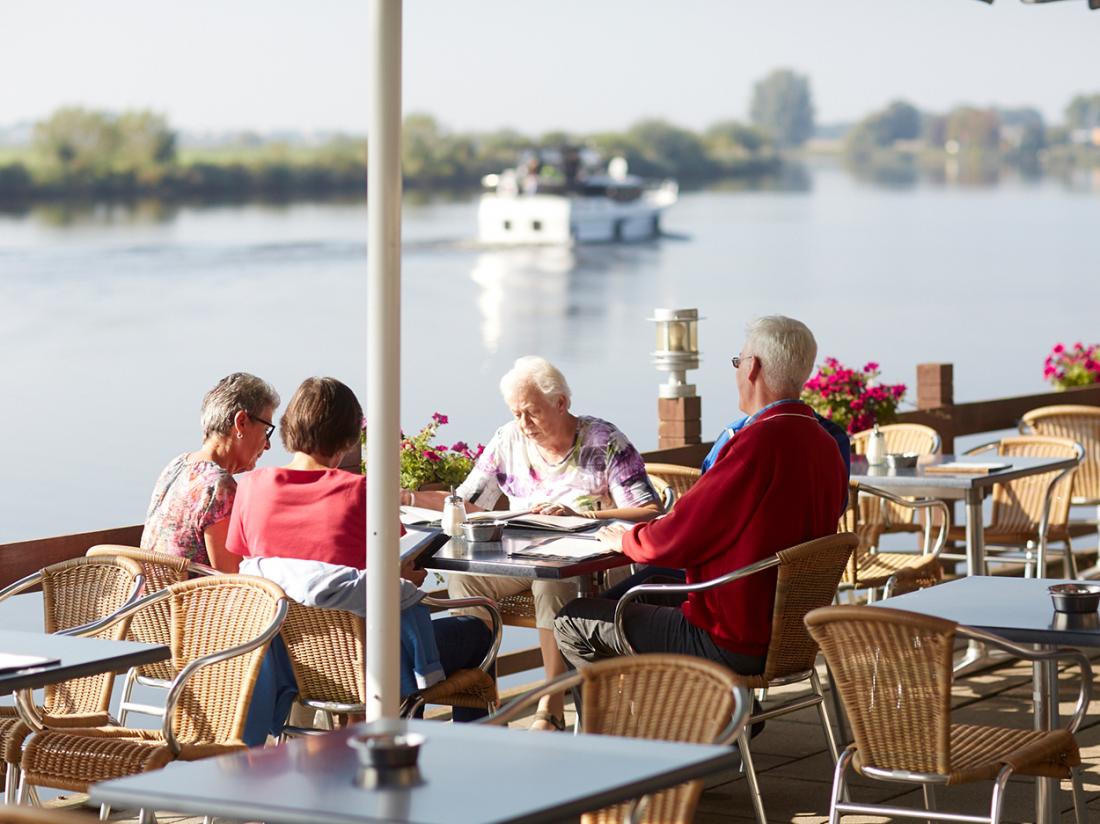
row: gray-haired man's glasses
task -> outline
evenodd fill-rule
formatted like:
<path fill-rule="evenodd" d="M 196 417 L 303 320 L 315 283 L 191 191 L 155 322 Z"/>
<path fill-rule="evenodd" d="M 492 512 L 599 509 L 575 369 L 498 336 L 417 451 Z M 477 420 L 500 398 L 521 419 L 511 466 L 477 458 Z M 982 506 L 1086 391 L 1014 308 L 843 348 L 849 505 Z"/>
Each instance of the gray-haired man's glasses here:
<path fill-rule="evenodd" d="M 737 369 L 739 368 L 742 362 L 755 358 L 756 356 L 753 355 L 743 356 L 738 355 L 731 358 L 731 362 L 734 368 Z"/>

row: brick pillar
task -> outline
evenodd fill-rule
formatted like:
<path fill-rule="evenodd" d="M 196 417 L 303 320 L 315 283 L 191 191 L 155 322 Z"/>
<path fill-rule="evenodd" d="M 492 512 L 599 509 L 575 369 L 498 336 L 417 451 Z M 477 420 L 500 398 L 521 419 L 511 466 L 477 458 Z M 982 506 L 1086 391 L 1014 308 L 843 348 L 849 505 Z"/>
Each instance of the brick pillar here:
<path fill-rule="evenodd" d="M 658 398 L 658 449 L 673 448 L 701 443 L 701 398 L 697 396 L 678 398 Z"/>
<path fill-rule="evenodd" d="M 953 405 L 953 365 L 949 363 L 927 363 L 917 365 L 917 376 L 916 405 L 918 409 L 931 409 Z"/>

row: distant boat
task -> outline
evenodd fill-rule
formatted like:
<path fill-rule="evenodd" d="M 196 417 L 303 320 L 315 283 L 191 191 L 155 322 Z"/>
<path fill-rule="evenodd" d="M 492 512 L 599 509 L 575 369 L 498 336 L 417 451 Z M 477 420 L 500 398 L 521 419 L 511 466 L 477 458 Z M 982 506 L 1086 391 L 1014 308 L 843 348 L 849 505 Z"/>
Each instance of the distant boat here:
<path fill-rule="evenodd" d="M 659 236 L 661 213 L 678 200 L 678 185 L 675 180 L 649 181 L 629 173 L 626 159 L 614 157 L 605 170 L 587 174 L 582 163 L 585 152 L 567 148 L 559 152 L 542 152 L 541 157 L 531 156 L 519 170 L 509 169 L 500 174 L 486 175 L 482 182 L 486 190 L 481 197 L 478 215 L 478 239 L 483 244 L 504 246 L 629 241 Z M 546 160 L 559 160 L 562 170 L 551 164 Z"/>

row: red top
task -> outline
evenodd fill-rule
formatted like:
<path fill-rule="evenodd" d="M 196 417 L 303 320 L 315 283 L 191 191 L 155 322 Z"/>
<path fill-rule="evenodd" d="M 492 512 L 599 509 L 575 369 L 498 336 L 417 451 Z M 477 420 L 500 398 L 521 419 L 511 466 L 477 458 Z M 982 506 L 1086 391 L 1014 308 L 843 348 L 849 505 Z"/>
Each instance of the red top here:
<path fill-rule="evenodd" d="M 714 464 L 675 505 L 667 516 L 637 526 L 623 536 L 623 552 L 637 562 L 685 569 L 688 584 L 706 581 L 771 556 L 781 549 L 835 533 L 849 479 L 836 444 L 804 404 L 784 404 L 768 410 L 729 440 Z M 707 631 L 718 645 L 735 653 L 764 656 L 770 640 L 777 572 L 774 567 L 709 591 L 690 594 L 682 609 L 689 622 Z"/>
<path fill-rule="evenodd" d="M 231 515 L 226 547 L 230 552 L 247 557 L 279 557 L 321 561 L 364 569 L 366 560 L 366 477 L 336 469 L 320 470 L 298 470 L 283 468 L 262 468 L 248 473 L 240 479 Z"/>

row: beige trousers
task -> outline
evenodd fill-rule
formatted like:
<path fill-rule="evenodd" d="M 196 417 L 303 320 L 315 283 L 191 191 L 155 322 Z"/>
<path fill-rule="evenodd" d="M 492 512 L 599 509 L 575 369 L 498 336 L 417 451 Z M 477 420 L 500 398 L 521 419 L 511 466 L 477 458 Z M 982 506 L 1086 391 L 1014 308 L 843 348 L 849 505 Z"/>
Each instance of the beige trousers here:
<path fill-rule="evenodd" d="M 448 591 L 451 598 L 460 598 L 474 596 L 484 596 L 497 601 L 504 597 L 517 594 L 530 588 L 534 599 L 537 628 L 552 630 L 555 617 L 565 604 L 577 598 L 579 578 L 556 580 L 534 579 L 529 578 L 462 574 L 450 573 L 448 581 Z M 457 614 L 469 614 L 484 618 L 485 610 L 475 608 L 452 611 Z"/>

